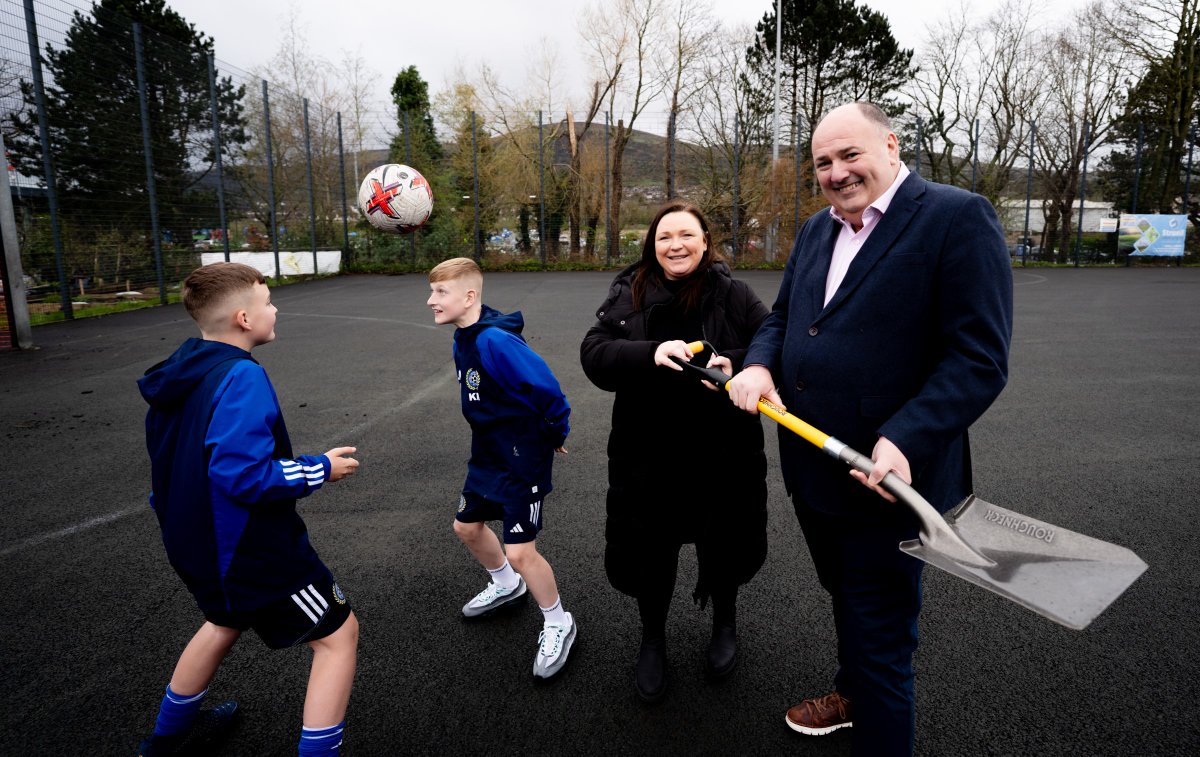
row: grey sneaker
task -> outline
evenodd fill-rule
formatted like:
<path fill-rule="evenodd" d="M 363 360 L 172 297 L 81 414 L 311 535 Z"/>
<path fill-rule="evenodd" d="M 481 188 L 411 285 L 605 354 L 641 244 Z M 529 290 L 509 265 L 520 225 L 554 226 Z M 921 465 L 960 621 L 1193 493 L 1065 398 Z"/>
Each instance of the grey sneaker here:
<path fill-rule="evenodd" d="M 526 596 L 527 587 L 523 578 L 519 577 L 517 587 L 506 589 L 495 583 L 491 583 L 462 608 L 462 614 L 467 618 L 478 618 L 489 614 L 514 601 Z"/>
<path fill-rule="evenodd" d="M 576 637 L 577 626 L 570 612 L 566 613 L 569 622 L 565 625 L 545 624 L 539 636 L 538 651 L 533 668 L 533 676 L 542 679 L 548 679 L 560 671 L 566 663 Z"/>

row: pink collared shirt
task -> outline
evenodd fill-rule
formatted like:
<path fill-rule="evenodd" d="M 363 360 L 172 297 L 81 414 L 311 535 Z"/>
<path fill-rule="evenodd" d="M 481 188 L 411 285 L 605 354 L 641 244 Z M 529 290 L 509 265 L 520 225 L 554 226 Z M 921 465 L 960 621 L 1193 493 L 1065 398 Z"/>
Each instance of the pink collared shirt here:
<path fill-rule="evenodd" d="M 901 163 L 896 177 L 888 189 L 862 212 L 862 228 L 855 232 L 850 224 L 834 207 L 830 207 L 830 215 L 842 225 L 834 248 L 826 283 L 824 304 L 828 305 L 842 282 L 852 262 L 878 222 L 887 210 L 900 185 L 910 173 L 905 164 Z"/>

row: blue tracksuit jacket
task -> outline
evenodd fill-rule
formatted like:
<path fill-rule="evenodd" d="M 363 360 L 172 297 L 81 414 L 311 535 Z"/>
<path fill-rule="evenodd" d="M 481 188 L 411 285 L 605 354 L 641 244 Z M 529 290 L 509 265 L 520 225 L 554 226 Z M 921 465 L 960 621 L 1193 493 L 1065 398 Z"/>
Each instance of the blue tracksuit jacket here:
<path fill-rule="evenodd" d="M 191 591 L 202 610 L 245 611 L 260 608 L 330 574 L 309 542 L 306 526 L 295 508 L 295 500 L 319 489 L 330 471 L 326 456 L 293 455 L 277 397 L 264 369 L 244 350 L 222 343 L 193 338 L 186 341 L 171 357 L 149 369 L 137 384 L 150 408 L 146 417 L 147 445 L 152 464 L 151 504 L 158 518 L 169 561 Z"/>
<path fill-rule="evenodd" d="M 559 384 L 545 362 L 526 343 L 521 334 L 524 325 L 521 313 L 504 314 L 483 304 L 480 320 L 471 326 L 457 329 L 454 336 L 454 357 L 461 389 L 462 411 L 472 429 L 472 447 L 464 490 L 501 504 L 524 504 L 535 485 L 540 496 L 551 492 L 551 474 L 554 452 L 568 437 L 570 408 Z"/>

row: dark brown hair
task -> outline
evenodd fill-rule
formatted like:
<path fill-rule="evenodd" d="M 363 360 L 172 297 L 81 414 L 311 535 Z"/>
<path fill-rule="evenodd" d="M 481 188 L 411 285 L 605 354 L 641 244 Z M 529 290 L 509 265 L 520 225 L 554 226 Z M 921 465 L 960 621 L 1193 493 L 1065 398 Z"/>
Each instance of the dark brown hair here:
<path fill-rule="evenodd" d="M 252 288 L 256 284 L 265 284 L 265 278 L 256 268 L 240 263 L 220 262 L 204 266 L 194 271 L 184 280 L 182 299 L 189 315 L 198 322 L 208 317 L 212 308 L 220 304 L 231 295 Z"/>
<path fill-rule="evenodd" d="M 643 246 L 642 259 L 632 282 L 632 295 L 634 307 L 641 310 L 646 289 L 651 281 L 664 285 L 666 278 L 657 258 L 655 239 L 660 220 L 670 213 L 683 212 L 689 213 L 697 219 L 703 232 L 706 248 L 696 269 L 689 275 L 677 296 L 684 309 L 690 310 L 698 306 L 703 292 L 705 278 L 704 274 L 714 263 L 723 259 L 713 246 L 712 237 L 707 220 L 700 208 L 685 200 L 676 197 L 664 204 L 657 212 L 648 229 Z"/>

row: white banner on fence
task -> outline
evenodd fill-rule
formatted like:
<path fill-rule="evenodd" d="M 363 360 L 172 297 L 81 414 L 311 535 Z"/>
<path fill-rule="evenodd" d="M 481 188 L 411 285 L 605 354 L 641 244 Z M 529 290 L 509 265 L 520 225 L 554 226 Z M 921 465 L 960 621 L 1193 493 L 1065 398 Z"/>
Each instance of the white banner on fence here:
<path fill-rule="evenodd" d="M 279 256 L 280 276 L 291 276 L 313 273 L 313 252 L 280 251 Z M 230 251 L 230 262 L 242 263 L 255 268 L 268 277 L 275 277 L 275 254 L 271 251 L 260 252 Z M 341 250 L 318 250 L 316 254 L 317 273 L 336 273 L 340 270 Z M 224 252 L 202 252 L 201 257 L 202 266 L 218 262 L 224 262 Z"/>

